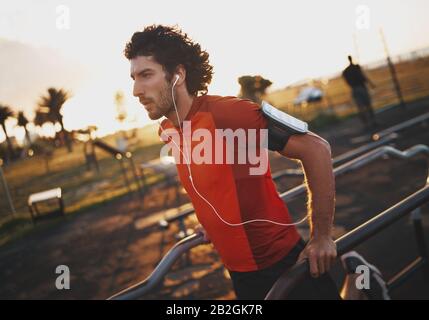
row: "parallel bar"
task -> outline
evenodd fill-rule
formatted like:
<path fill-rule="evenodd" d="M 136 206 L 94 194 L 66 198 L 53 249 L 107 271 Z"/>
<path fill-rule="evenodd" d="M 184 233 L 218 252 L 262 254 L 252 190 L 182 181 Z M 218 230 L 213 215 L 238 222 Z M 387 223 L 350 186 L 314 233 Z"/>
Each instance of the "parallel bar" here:
<path fill-rule="evenodd" d="M 2 182 L 3 188 L 5 192 L 8 203 L 13 217 L 17 214 L 16 213 L 13 203 L 8 186 L 3 171 L 2 167 L 2 163 L 0 163 L 0 179 Z"/>
<path fill-rule="evenodd" d="M 409 264 L 388 281 L 387 286 L 389 290 L 390 291 L 391 291 L 397 288 L 401 285 L 413 275 L 413 273 L 417 271 L 427 264 L 427 261 L 423 259 L 419 257 Z"/>
<path fill-rule="evenodd" d="M 162 283 L 164 277 L 176 261 L 181 257 L 183 253 L 188 252 L 192 248 L 201 244 L 208 243 L 204 239 L 202 234 L 198 233 L 199 234 L 194 234 L 176 243 L 167 253 L 159 263 L 152 273 L 144 280 L 110 297 L 108 300 L 132 300 L 140 298 L 158 285 Z"/>
<path fill-rule="evenodd" d="M 392 133 L 401 131 L 406 129 L 411 126 L 427 120 L 429 119 L 429 113 L 425 113 L 427 114 L 424 114 L 394 126 L 374 134 L 373 137 L 374 140 L 382 138 Z"/>
<path fill-rule="evenodd" d="M 429 201 L 429 183 L 426 186 L 412 195 L 358 227 L 336 240 L 338 257 L 342 255 L 368 239 L 410 212 Z M 282 274 L 282 275 L 275 283 L 265 299 L 283 299 L 288 296 L 294 287 L 307 275 L 309 270 L 308 261 L 306 260 L 297 264 Z"/>
<path fill-rule="evenodd" d="M 422 224 L 421 213 L 421 209 L 419 208 L 412 212 L 412 217 L 415 234 L 417 245 L 418 251 L 420 256 L 426 259 L 428 258 L 428 251 L 424 233 L 424 230 Z"/>
<path fill-rule="evenodd" d="M 336 177 L 359 168 L 387 154 L 402 159 L 408 159 L 420 153 L 424 153 L 429 154 L 429 147 L 425 145 L 417 145 L 411 148 L 410 148 L 405 151 L 401 151 L 395 148 L 388 146 L 380 147 L 346 163 L 334 169 L 334 174 Z M 305 193 L 307 188 L 304 183 L 281 194 L 280 197 L 286 202 L 290 201 L 296 197 Z M 160 221 L 163 224 L 172 222 L 189 215 L 195 212 L 193 207 L 166 220 Z"/>
<path fill-rule="evenodd" d="M 392 133 L 384 137 L 373 142 L 369 143 L 340 155 L 333 160 L 333 166 L 337 166 L 341 163 L 347 162 L 353 159 L 354 158 L 366 153 L 373 149 L 391 142 L 399 137 L 396 133 Z"/>
<path fill-rule="evenodd" d="M 391 133 L 385 137 L 364 145 L 360 147 L 347 152 L 340 155 L 333 159 L 333 165 L 334 167 L 340 164 L 351 160 L 376 148 L 395 140 L 399 136 L 395 133 Z M 278 180 L 286 176 L 302 176 L 303 174 L 302 169 L 285 169 L 271 174 L 274 181 Z"/>
<path fill-rule="evenodd" d="M 424 153 L 429 154 L 429 147 L 425 145 L 417 145 L 404 151 L 401 151 L 393 147 L 387 146 L 380 147 L 361 156 L 338 167 L 334 169 L 334 174 L 336 177 L 359 168 L 387 154 L 401 159 L 407 159 L 412 157 L 420 153 Z M 306 184 L 302 184 L 286 192 L 281 194 L 280 196 L 285 202 L 289 201 L 298 196 L 304 193 L 307 189 Z"/>
<path fill-rule="evenodd" d="M 337 247 L 338 255 L 342 255 L 387 227 L 418 207 L 429 201 L 429 185 L 426 185 L 425 187 L 383 212 L 341 237 L 337 241 Z"/>
<path fill-rule="evenodd" d="M 132 156 L 127 157 L 127 158 L 131 166 L 131 168 L 133 175 L 134 180 L 137 185 L 138 191 L 139 196 L 141 197 L 143 196 L 142 192 L 143 192 L 141 184 L 136 172 L 136 168 L 134 162 L 132 158 Z"/>

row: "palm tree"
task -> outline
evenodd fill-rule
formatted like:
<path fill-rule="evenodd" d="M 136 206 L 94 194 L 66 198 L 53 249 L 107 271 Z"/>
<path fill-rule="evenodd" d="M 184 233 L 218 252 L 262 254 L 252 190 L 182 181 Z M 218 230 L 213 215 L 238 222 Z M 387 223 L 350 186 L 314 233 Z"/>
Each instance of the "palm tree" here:
<path fill-rule="evenodd" d="M 29 133 L 27 128 L 27 124 L 29 123 L 28 119 L 27 119 L 22 111 L 20 111 L 17 118 L 18 122 L 17 121 L 18 126 L 23 127 L 25 131 L 25 134 L 28 144 L 31 145 L 31 141 Z"/>
<path fill-rule="evenodd" d="M 114 100 L 116 107 L 117 115 L 116 119 L 123 125 L 124 123 L 127 118 L 127 111 L 124 104 L 124 95 L 122 91 L 119 90 L 115 93 Z M 125 130 L 121 130 L 124 138 L 126 140 L 128 139 L 127 134 Z"/>
<path fill-rule="evenodd" d="M 72 151 L 72 147 L 71 142 L 69 138 L 68 132 L 65 130 L 63 122 L 63 117 L 61 113 L 62 106 L 70 97 L 70 93 L 62 89 L 57 89 L 52 87 L 47 90 L 48 91 L 47 95 L 40 97 L 40 101 L 38 102 L 39 110 L 40 112 L 48 114 L 47 118 L 53 123 L 58 122 L 61 127 L 61 132 L 65 139 L 66 144 L 70 153 Z"/>
<path fill-rule="evenodd" d="M 47 113 L 43 112 L 39 109 L 38 108 L 35 112 L 35 116 L 33 120 L 35 126 L 42 127 L 45 123 L 50 122 L 51 122 L 49 118 Z"/>
<path fill-rule="evenodd" d="M 265 95 L 266 90 L 272 83 L 270 80 L 266 79 L 259 75 L 254 76 L 243 76 L 237 79 L 241 87 L 239 97 L 252 100 L 257 103 L 260 103 L 263 95 Z"/>
<path fill-rule="evenodd" d="M 13 147 L 8 134 L 5 123 L 7 119 L 14 116 L 14 114 L 12 110 L 11 110 L 9 106 L 0 104 L 0 124 L 4 132 L 6 138 L 8 149 L 8 157 L 9 159 L 13 157 L 14 156 Z"/>

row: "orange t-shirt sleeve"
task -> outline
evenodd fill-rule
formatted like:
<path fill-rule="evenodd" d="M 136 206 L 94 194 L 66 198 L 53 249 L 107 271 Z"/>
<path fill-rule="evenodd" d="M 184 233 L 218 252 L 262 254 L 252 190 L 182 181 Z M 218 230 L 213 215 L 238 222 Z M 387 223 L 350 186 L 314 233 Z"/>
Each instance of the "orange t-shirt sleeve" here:
<path fill-rule="evenodd" d="M 235 98 L 231 98 L 221 103 L 211 110 L 215 119 L 217 128 L 225 129 L 229 128 L 233 130 L 240 129 L 267 129 L 267 121 L 263 114 L 259 105 L 253 101 L 249 100 Z"/>

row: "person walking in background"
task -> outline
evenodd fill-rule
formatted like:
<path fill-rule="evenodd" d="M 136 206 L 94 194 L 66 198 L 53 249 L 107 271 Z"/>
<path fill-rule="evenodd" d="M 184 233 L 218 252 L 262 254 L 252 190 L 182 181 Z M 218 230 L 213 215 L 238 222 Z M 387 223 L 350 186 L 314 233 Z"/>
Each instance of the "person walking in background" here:
<path fill-rule="evenodd" d="M 375 115 L 372 105 L 371 98 L 367 86 L 367 82 L 373 89 L 375 86 L 371 80 L 364 74 L 359 64 L 354 64 L 351 56 L 349 54 L 348 59 L 350 63 L 348 67 L 343 71 L 342 75 L 345 80 L 352 90 L 352 97 L 358 108 L 359 116 L 366 127 L 375 128 L 378 126 Z"/>

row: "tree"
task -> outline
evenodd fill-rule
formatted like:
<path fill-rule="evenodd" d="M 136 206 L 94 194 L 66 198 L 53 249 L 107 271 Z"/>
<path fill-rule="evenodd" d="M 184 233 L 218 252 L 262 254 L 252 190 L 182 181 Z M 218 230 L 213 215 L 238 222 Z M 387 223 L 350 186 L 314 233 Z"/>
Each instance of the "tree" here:
<path fill-rule="evenodd" d="M 122 91 L 118 90 L 115 94 L 114 99 L 116 107 L 117 113 L 117 117 L 116 119 L 121 123 L 122 123 L 126 120 L 127 116 L 127 112 L 124 103 L 124 95 Z"/>
<path fill-rule="evenodd" d="M 52 87 L 47 89 L 47 95 L 40 97 L 40 101 L 38 102 L 39 112 L 43 113 L 47 113 L 47 117 L 45 122 L 49 121 L 55 124 L 57 121 L 61 127 L 61 132 L 65 140 L 67 147 L 70 153 L 72 150 L 72 145 L 69 136 L 68 132 L 64 129 L 63 118 L 61 111 L 63 105 L 70 97 L 70 93 L 62 89 L 57 89 Z M 37 117 L 37 111 L 36 114 Z"/>
<path fill-rule="evenodd" d="M 258 75 L 256 76 L 243 76 L 238 79 L 241 89 L 239 96 L 240 98 L 249 99 L 257 103 L 261 103 L 261 98 L 265 93 L 266 89 L 272 84 L 272 82 Z"/>
<path fill-rule="evenodd" d="M 11 110 L 9 106 L 0 104 L 0 124 L 3 130 L 5 135 L 8 148 L 8 159 L 13 158 L 14 155 L 13 148 L 12 144 L 5 125 L 7 119 L 14 116 L 14 114 L 12 110 Z"/>
<path fill-rule="evenodd" d="M 114 100 L 116 107 L 117 115 L 116 119 L 123 125 L 123 124 L 127 118 L 128 117 L 127 112 L 125 105 L 125 100 L 124 95 L 122 91 L 119 90 L 115 93 Z M 128 138 L 125 130 L 121 133 L 123 133 L 123 137 L 126 141 Z"/>
<path fill-rule="evenodd" d="M 25 134 L 28 144 L 31 145 L 31 141 L 30 136 L 28 131 L 27 126 L 29 122 L 22 111 L 21 110 L 18 114 L 17 121 L 18 119 L 18 126 L 23 127 L 25 131 Z"/>
<path fill-rule="evenodd" d="M 39 127 L 42 127 L 45 123 L 50 122 L 49 117 L 48 119 L 48 114 L 39 110 L 36 110 L 34 119 L 33 120 L 34 124 Z"/>

